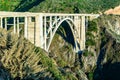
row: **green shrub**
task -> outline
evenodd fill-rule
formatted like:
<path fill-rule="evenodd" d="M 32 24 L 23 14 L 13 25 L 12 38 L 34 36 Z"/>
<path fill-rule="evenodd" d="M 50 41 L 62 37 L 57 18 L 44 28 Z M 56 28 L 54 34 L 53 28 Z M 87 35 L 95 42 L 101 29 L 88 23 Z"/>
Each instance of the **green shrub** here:
<path fill-rule="evenodd" d="M 58 60 L 57 64 L 61 67 L 63 67 L 67 65 L 67 63 L 61 59 L 62 60 Z"/>
<path fill-rule="evenodd" d="M 95 37 L 91 32 L 87 31 L 86 34 L 87 37 L 91 38 L 95 38 Z"/>
<path fill-rule="evenodd" d="M 89 54 L 90 53 L 86 50 L 82 53 L 84 54 L 82 55 L 87 57 Z"/>
<path fill-rule="evenodd" d="M 91 39 L 87 39 L 85 44 L 87 45 L 85 46 L 93 46 L 97 43 L 95 41 Z"/>
<path fill-rule="evenodd" d="M 88 31 L 90 31 L 97 32 L 98 28 L 97 27 L 97 23 L 94 21 L 89 21 L 88 24 Z"/>
<path fill-rule="evenodd" d="M 90 51 L 86 50 L 83 51 L 83 56 L 87 56 L 86 57 L 90 55 L 93 56 L 94 56 L 94 53 Z"/>
<path fill-rule="evenodd" d="M 3 11 L 13 11 L 14 10 L 17 5 L 18 7 L 18 5 L 20 2 L 20 0 L 1 0 L 3 1 L 0 0 L 0 10 Z"/>
<path fill-rule="evenodd" d="M 88 74 L 88 78 L 89 80 L 93 80 L 93 72 L 89 72 Z"/>

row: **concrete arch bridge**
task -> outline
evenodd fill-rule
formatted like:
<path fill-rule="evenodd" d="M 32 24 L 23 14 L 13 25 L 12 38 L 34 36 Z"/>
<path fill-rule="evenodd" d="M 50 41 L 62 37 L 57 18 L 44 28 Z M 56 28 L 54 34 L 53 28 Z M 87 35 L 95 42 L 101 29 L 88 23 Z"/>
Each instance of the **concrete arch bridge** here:
<path fill-rule="evenodd" d="M 88 23 L 88 20 L 91 20 L 98 17 L 100 15 L 98 14 L 71 14 L 55 13 L 38 13 L 22 12 L 0 12 L 0 26 L 1 28 L 5 28 L 7 31 L 12 25 L 12 29 L 14 33 L 20 35 L 20 32 L 23 28 L 23 33 L 24 37 L 28 39 L 31 42 L 37 46 L 42 48 L 47 51 L 48 51 L 53 38 L 57 30 L 61 24 L 65 21 L 68 23 L 74 37 L 76 47 L 75 48 L 76 51 L 85 49 L 85 40 L 86 42 L 85 35 L 85 28 Z M 79 46 L 81 47 L 77 47 L 77 44 L 81 45 Z"/>

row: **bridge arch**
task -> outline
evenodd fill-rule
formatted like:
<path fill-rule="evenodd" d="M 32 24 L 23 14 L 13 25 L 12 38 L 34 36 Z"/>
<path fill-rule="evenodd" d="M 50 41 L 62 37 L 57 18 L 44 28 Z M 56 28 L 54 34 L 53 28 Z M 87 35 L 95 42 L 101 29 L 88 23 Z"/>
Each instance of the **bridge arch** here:
<path fill-rule="evenodd" d="M 75 32 L 76 33 L 75 27 L 76 27 L 74 22 L 73 19 L 69 18 L 65 18 L 61 20 L 58 22 L 57 20 L 58 23 L 54 30 L 53 31 L 51 38 L 47 46 L 47 52 L 49 50 L 51 43 L 55 34 L 62 23 L 65 22 L 68 24 L 71 31 L 72 35 L 74 39 L 74 46 L 77 47 L 75 46 L 76 44 Z M 54 26 L 54 25 L 55 24 L 51 25 Z"/>

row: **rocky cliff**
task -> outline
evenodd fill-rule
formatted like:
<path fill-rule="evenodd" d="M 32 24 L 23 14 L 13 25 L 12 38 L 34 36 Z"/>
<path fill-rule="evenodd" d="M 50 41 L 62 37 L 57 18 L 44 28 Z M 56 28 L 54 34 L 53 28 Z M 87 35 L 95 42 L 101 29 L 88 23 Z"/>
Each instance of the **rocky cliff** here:
<path fill-rule="evenodd" d="M 77 79 L 81 80 L 82 79 L 77 76 L 78 74 L 76 73 L 80 72 L 78 70 L 83 73 L 80 77 L 83 77 L 83 80 L 87 79 L 90 80 L 118 80 L 120 79 L 118 75 L 114 75 L 120 73 L 119 72 L 119 64 L 120 58 L 119 60 L 120 52 L 120 38 L 119 32 L 120 33 L 119 27 L 120 23 L 120 18 L 119 16 L 111 15 L 103 15 L 98 18 L 98 19 L 91 21 L 90 20 L 88 26 L 86 29 L 86 50 L 84 50 L 81 54 L 75 53 L 74 53 L 72 49 L 73 49 L 72 42 L 68 42 L 62 37 L 67 34 L 65 33 L 64 28 L 61 29 L 63 29 L 62 33 L 64 33 L 64 35 L 56 34 L 52 43 L 49 55 L 51 56 L 52 54 L 52 58 L 55 59 L 55 60 L 59 66 L 60 67 L 65 68 L 67 67 L 72 73 L 76 74 Z M 115 71 L 112 74 L 112 70 L 114 70 Z M 113 74 L 114 73 L 116 74 L 113 75 Z"/>
<path fill-rule="evenodd" d="M 119 16 L 120 12 L 120 5 L 116 7 L 112 9 L 112 8 L 106 11 L 105 10 L 105 14 L 118 14 Z"/>

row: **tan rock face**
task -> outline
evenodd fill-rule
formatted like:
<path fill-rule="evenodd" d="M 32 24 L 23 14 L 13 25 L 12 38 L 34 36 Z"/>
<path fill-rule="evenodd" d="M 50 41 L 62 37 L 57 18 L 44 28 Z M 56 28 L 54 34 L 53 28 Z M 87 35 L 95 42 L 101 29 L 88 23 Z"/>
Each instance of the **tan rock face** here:
<path fill-rule="evenodd" d="M 120 5 L 114 8 L 115 9 L 110 9 L 106 11 L 105 10 L 105 14 L 120 14 Z"/>

